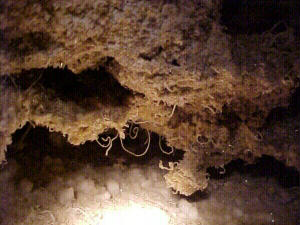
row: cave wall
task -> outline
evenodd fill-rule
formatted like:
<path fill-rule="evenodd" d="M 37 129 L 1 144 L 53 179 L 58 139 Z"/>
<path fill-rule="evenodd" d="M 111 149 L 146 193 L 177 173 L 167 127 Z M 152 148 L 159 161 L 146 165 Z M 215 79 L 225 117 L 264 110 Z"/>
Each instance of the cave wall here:
<path fill-rule="evenodd" d="M 299 41 L 295 29 L 295 18 L 277 19 L 264 28 L 254 29 L 255 25 L 244 22 L 251 21 L 253 10 L 244 11 L 256 6 L 246 0 L 247 4 L 232 8 L 235 21 L 239 19 L 239 13 L 244 12 L 240 27 L 226 17 L 233 1 L 206 0 L 184 1 L 166 1 L 162 0 L 148 1 L 129 0 L 125 1 L 103 0 L 66 1 L 52 0 L 47 2 L 27 0 L 22 2 L 8 1 L 0 1 L 0 73 L 1 77 L 0 116 L 0 161 L 5 159 L 4 153 L 7 145 L 11 143 L 11 134 L 29 121 L 35 125 L 48 127 L 52 131 L 61 132 L 72 144 L 77 145 L 98 139 L 98 135 L 110 128 L 115 128 L 121 137 L 124 138 L 124 127 L 128 121 L 141 122 L 142 127 L 165 137 L 169 145 L 188 152 L 184 160 L 167 177 L 170 186 L 187 195 L 195 191 L 206 187 L 205 169 L 209 166 L 221 166 L 234 159 L 241 158 L 250 162 L 264 154 L 273 156 L 299 169 L 299 145 L 296 140 L 299 134 L 289 132 L 286 124 L 294 123 L 291 119 L 278 124 L 267 124 L 266 120 L 273 109 L 289 106 L 290 96 L 297 87 L 299 79 Z M 58 73 L 56 69 L 44 72 L 49 67 L 68 71 L 72 76 L 81 78 L 72 95 L 62 96 L 57 87 L 62 81 L 63 72 L 50 87 L 43 83 L 46 77 Z M 286 4 L 278 0 L 277 8 L 289 9 L 300 5 L 291 1 Z M 272 137 L 285 142 L 286 134 L 290 139 L 289 146 L 272 141 Z M 91 94 L 86 89 L 94 91 L 104 90 L 97 94 Z M 270 2 L 265 0 L 262 6 L 267 7 Z M 269 21 L 273 19 L 266 14 L 264 19 Z M 62 82 L 67 86 L 68 79 Z M 110 75 L 109 81 L 104 73 Z M 89 70 L 93 70 L 93 77 Z"/>

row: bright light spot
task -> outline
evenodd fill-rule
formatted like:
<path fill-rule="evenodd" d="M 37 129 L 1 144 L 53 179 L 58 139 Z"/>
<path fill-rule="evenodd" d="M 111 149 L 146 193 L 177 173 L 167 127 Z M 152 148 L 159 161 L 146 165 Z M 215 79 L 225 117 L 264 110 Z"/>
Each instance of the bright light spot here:
<path fill-rule="evenodd" d="M 158 208 L 150 206 L 133 205 L 128 207 L 120 208 L 113 210 L 108 210 L 103 213 L 103 218 L 101 222 L 102 225 L 142 225 L 140 224 L 147 225 L 168 225 L 169 223 L 169 218 L 167 214 L 162 210 Z"/>

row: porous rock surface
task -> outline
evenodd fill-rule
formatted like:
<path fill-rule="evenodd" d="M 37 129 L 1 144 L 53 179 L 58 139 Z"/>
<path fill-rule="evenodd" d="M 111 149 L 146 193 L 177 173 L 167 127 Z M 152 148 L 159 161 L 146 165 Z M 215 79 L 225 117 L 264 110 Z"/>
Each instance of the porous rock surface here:
<path fill-rule="evenodd" d="M 169 146 L 184 150 L 188 154 L 166 177 L 169 185 L 181 193 L 188 195 L 207 186 L 205 172 L 208 166 L 221 166 L 234 159 L 241 158 L 250 162 L 263 154 L 271 155 L 291 166 L 299 166 L 299 133 L 289 133 L 284 122 L 265 128 L 266 118 L 273 109 L 288 106 L 290 96 L 298 85 L 299 73 L 299 45 L 290 26 L 279 32 L 267 31 L 261 34 L 226 34 L 220 23 L 220 15 L 221 1 L 215 0 L 174 1 L 100 0 L 67 1 L 53 0 L 44 2 L 27 0 L 19 2 L 9 0 L 0 2 L 0 68 L 1 82 L 0 111 L 0 161 L 4 160 L 4 153 L 7 145 L 11 143 L 11 134 L 29 121 L 37 125 L 49 127 L 50 131 L 57 131 L 68 137 L 70 143 L 78 145 L 90 140 L 96 140 L 99 134 L 113 127 L 124 138 L 123 128 L 127 121 L 143 121 L 142 127 L 165 137 Z M 101 66 L 119 85 L 106 85 L 115 89 L 99 95 L 86 98 L 82 101 L 61 98 L 54 89 L 46 88 L 37 80 L 22 90 L 14 79 L 21 79 L 23 73 L 31 74 L 31 69 L 56 68 L 67 68 L 75 74 L 79 74 L 87 80 L 90 78 L 87 69 L 95 69 Z M 276 144 L 284 137 L 276 134 L 280 131 L 289 136 L 293 144 L 288 147 Z M 100 89 L 107 84 L 89 82 L 88 87 L 98 85 Z"/>

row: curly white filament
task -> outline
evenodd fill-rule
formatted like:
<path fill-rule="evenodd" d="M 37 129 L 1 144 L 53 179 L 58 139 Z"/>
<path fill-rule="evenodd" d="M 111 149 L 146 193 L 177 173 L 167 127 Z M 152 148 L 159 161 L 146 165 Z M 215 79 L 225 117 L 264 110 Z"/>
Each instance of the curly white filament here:
<path fill-rule="evenodd" d="M 119 135 L 118 133 L 116 136 L 112 138 L 109 136 L 106 138 L 102 138 L 104 137 L 100 138 L 103 140 L 101 141 L 108 142 L 107 144 L 101 144 L 97 139 L 96 142 L 103 148 L 107 148 L 106 151 L 105 156 L 108 156 L 108 154 L 110 150 L 112 147 L 113 142 Z"/>
<path fill-rule="evenodd" d="M 173 146 L 169 147 L 171 148 L 171 151 L 170 152 L 164 151 L 161 145 L 162 137 L 163 136 L 159 136 L 159 147 L 161 151 L 165 154 L 170 155 L 174 152 L 174 147 Z"/>
<path fill-rule="evenodd" d="M 139 127 L 137 127 L 137 126 L 133 128 L 134 125 L 132 121 L 130 124 L 129 133 L 128 132 L 129 137 L 133 140 L 137 138 L 139 131 Z"/>
<path fill-rule="evenodd" d="M 175 111 L 177 105 L 175 104 L 173 107 L 171 114 L 169 117 L 169 119 L 171 119 Z"/>
<path fill-rule="evenodd" d="M 120 139 L 121 146 L 123 150 L 132 155 L 136 157 L 140 157 L 145 155 L 148 151 L 150 146 L 151 139 L 150 137 L 150 133 L 148 129 L 147 131 L 148 139 L 147 139 L 148 141 L 147 146 L 144 152 L 140 154 L 136 154 L 125 148 L 123 142 L 121 138 Z"/>

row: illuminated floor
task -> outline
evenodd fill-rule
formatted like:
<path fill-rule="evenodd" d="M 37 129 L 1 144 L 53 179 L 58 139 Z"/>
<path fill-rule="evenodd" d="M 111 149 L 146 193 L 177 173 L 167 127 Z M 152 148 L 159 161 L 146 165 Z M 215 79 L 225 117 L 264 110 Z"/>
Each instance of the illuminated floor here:
<path fill-rule="evenodd" d="M 192 224 L 215 225 L 230 224 L 234 225 L 249 224 L 297 224 L 297 211 L 299 203 L 299 192 L 297 188 L 283 189 L 272 179 L 243 177 L 237 174 L 231 176 L 225 180 L 212 180 L 206 194 L 199 193 L 190 198 L 186 198 L 172 194 L 172 190 L 166 189 L 163 177 L 165 171 L 158 169 L 158 161 L 154 160 L 146 166 L 134 165 L 127 167 L 116 164 L 110 167 L 106 166 L 94 168 L 88 165 L 79 165 L 73 162 L 68 162 L 47 156 L 43 160 L 43 168 L 35 175 L 30 178 L 30 170 L 26 171 L 27 177 L 19 173 L 18 165 L 12 161 L 1 170 L 0 177 L 0 224 L 7 225 L 93 225 L 114 225 L 118 224 L 129 225 L 145 224 L 174 225 Z"/>

